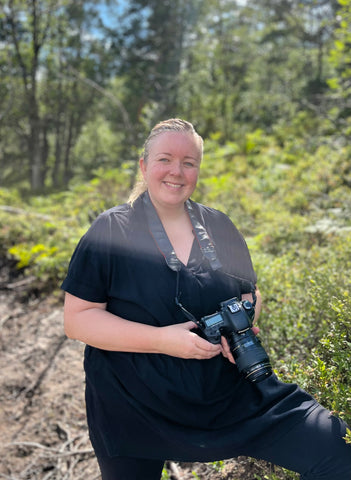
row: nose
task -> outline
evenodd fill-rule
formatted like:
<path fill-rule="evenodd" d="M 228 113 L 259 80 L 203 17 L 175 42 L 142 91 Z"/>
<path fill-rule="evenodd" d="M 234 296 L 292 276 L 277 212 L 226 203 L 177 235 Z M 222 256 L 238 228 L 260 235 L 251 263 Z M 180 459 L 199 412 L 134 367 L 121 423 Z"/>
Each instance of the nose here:
<path fill-rule="evenodd" d="M 180 161 L 176 160 L 174 160 L 171 164 L 171 168 L 170 173 L 175 176 L 180 175 L 182 175 L 182 165 Z"/>

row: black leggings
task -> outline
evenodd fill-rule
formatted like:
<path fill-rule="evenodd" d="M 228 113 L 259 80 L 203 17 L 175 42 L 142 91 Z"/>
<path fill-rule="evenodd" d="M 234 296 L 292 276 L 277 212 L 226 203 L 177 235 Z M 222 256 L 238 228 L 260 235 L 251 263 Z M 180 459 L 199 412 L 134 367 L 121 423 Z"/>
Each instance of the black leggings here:
<path fill-rule="evenodd" d="M 119 457 L 97 457 L 102 476 L 102 480 L 160 480 L 164 464 L 164 461 L 160 460 L 152 460 L 139 458 Z"/>
<path fill-rule="evenodd" d="M 233 452 L 233 457 L 242 455 L 265 460 L 301 474 L 301 480 L 351 480 L 351 445 L 347 445 L 343 438 L 346 432 L 346 425 L 338 419 L 332 416 L 329 411 L 321 407 L 317 407 L 307 418 L 281 437 L 274 444 L 264 445 L 266 439 L 262 438 L 262 447 L 253 451 L 248 447 L 239 451 Z M 117 457 L 98 457 L 103 480 L 159 480 L 162 472 L 164 461 L 135 458 Z"/>

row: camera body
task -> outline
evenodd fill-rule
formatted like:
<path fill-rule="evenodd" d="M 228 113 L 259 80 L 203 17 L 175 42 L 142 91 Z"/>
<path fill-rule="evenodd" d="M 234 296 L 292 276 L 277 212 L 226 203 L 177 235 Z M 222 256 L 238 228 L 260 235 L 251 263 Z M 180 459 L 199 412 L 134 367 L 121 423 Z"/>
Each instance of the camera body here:
<path fill-rule="evenodd" d="M 210 342 L 214 344 L 221 343 L 221 336 L 224 336 L 227 340 L 232 354 L 239 372 L 248 380 L 252 382 L 259 382 L 271 375 L 272 369 L 269 358 L 260 341 L 251 329 L 253 322 L 255 311 L 254 307 L 251 302 L 247 300 L 240 301 L 235 296 L 234 298 L 221 302 L 219 311 L 213 314 L 202 317 L 198 324 L 203 336 Z"/>

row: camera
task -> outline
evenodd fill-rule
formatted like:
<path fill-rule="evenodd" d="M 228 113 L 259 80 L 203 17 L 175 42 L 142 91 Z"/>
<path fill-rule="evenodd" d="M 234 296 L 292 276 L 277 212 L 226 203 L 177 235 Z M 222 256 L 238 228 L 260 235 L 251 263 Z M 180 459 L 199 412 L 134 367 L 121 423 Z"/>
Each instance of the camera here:
<path fill-rule="evenodd" d="M 201 318 L 198 322 L 198 326 L 205 339 L 214 344 L 221 343 L 221 336 L 224 336 L 227 340 L 232 354 L 239 372 L 248 380 L 252 382 L 259 382 L 271 375 L 272 369 L 269 358 L 261 344 L 260 340 L 256 336 L 251 329 L 254 317 L 255 311 L 253 304 L 247 300 L 240 301 L 235 296 L 234 298 L 221 302 L 219 311 L 215 313 Z"/>

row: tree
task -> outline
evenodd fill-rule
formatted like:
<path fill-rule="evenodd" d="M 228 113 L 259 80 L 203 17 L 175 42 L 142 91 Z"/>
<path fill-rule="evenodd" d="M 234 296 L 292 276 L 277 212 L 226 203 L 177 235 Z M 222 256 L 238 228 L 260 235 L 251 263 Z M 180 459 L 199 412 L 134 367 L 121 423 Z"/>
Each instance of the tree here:
<path fill-rule="evenodd" d="M 119 64 L 119 73 L 127 78 L 128 92 L 126 100 L 134 123 L 139 121 L 145 107 L 152 106 L 152 114 L 149 123 L 153 123 L 161 118 L 173 116 L 178 112 L 179 94 L 179 77 L 182 67 L 184 51 L 191 28 L 195 24 L 199 1 L 169 0 L 162 2 L 156 1 L 134 0 L 129 2 L 129 6 L 125 13 L 125 18 L 120 30 L 118 41 L 118 49 L 123 52 Z"/>
<path fill-rule="evenodd" d="M 8 39 L 12 44 L 12 57 L 16 64 L 22 80 L 24 109 L 27 113 L 28 119 L 29 132 L 26 136 L 29 159 L 31 170 L 31 185 L 33 189 L 37 189 L 42 186 L 43 180 L 43 168 L 45 151 L 41 147 L 43 144 L 40 137 L 41 131 L 38 92 L 39 59 L 42 48 L 47 38 L 50 24 L 51 15 L 54 8 L 54 2 L 50 1 L 40 4 L 37 0 L 33 0 L 27 4 L 11 0 L 1 8 L 4 15 L 8 26 Z M 22 14 L 26 17 L 25 21 L 20 20 L 20 6 Z"/>
<path fill-rule="evenodd" d="M 202 15 L 195 31 L 196 38 L 192 47 L 185 52 L 187 56 L 183 61 L 182 82 L 183 99 L 182 109 L 189 114 L 196 112 L 206 134 L 216 129 L 221 132 L 223 139 L 232 139 L 236 131 L 240 139 L 244 128 L 270 128 L 281 119 L 290 120 L 300 110 L 319 103 L 327 88 L 326 81 L 328 74 L 327 51 L 332 38 L 334 23 L 335 1 L 306 1 L 292 0 L 281 2 L 273 0 L 239 2 L 232 0 L 207 0 L 203 5 Z"/>
<path fill-rule="evenodd" d="M 334 81 L 333 96 L 339 100 L 336 116 L 343 122 L 348 118 L 347 110 L 341 111 L 342 101 L 348 107 L 347 46 L 346 33 L 349 23 L 339 25 L 346 37 L 335 44 L 334 60 L 328 61 L 328 50 L 333 39 L 337 4 L 336 0 L 263 0 L 258 3 L 253 0 L 179 0 L 159 2 L 155 0 L 133 0 L 119 4 L 111 0 L 59 0 L 9 0 L 0 5 L 1 76 L 0 89 L 0 160 L 6 167 L 1 170 L 0 177 L 18 182 L 27 174 L 33 189 L 51 186 L 58 188 L 66 186 L 72 174 L 91 176 L 94 168 L 116 166 L 135 157 L 146 133 L 155 122 L 170 116 L 182 116 L 193 122 L 205 138 L 214 134 L 221 142 L 234 141 L 245 149 L 246 133 L 258 129 L 269 132 L 291 125 L 301 112 L 308 112 L 315 119 L 328 114 L 328 88 L 326 80 L 332 76 L 332 67 L 341 78 Z M 108 23 L 104 24 L 101 7 L 108 4 L 111 9 Z"/>
<path fill-rule="evenodd" d="M 329 58 L 335 72 L 335 76 L 329 79 L 329 84 L 332 89 L 333 93 L 332 97 L 334 102 L 334 113 L 338 122 L 338 127 L 342 127 L 344 133 L 351 134 L 351 127 L 350 123 L 351 119 L 351 46 L 351 0 L 339 0 L 340 8 L 337 15 L 338 21 L 338 25 L 335 31 L 335 39 L 333 48 L 331 49 Z"/>
<path fill-rule="evenodd" d="M 21 120 L 17 117 L 17 126 L 18 136 L 25 140 L 31 186 L 32 190 L 38 190 L 44 187 L 49 171 L 51 171 L 52 185 L 66 185 L 71 173 L 71 153 L 82 127 L 92 113 L 94 104 L 97 97 L 97 91 L 86 79 L 103 87 L 110 77 L 110 61 L 109 52 L 103 37 L 98 34 L 101 23 L 96 7 L 100 2 L 88 2 L 63 0 L 59 3 L 54 0 L 33 0 L 29 2 L 21 0 L 9 0 L 1 5 L 1 20 L 6 27 L 3 40 L 12 70 L 7 89 L 7 100 L 10 104 L 11 94 L 16 86 L 16 96 L 20 104 Z M 16 118 L 15 110 L 12 110 L 12 119 Z"/>
<path fill-rule="evenodd" d="M 242 115 L 245 109 L 241 100 L 248 89 L 247 73 L 253 60 L 255 29 L 251 27 L 253 21 L 237 0 L 214 1 L 210 0 L 203 3 L 197 27 L 192 32 L 192 37 L 184 56 L 180 87 L 182 94 L 180 101 L 180 108 L 187 118 L 192 118 L 199 128 L 203 135 L 207 136 L 213 132 L 220 131 L 223 141 L 233 138 L 233 133 L 238 122 L 243 119 Z"/>

